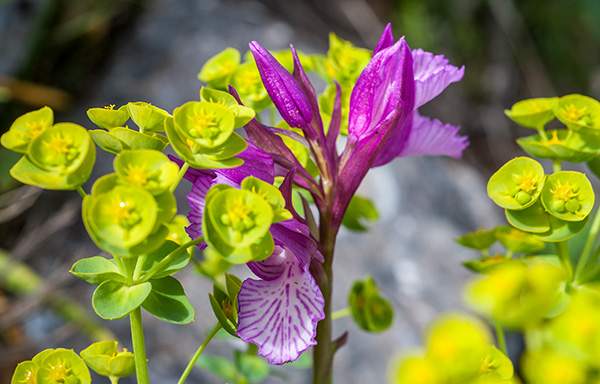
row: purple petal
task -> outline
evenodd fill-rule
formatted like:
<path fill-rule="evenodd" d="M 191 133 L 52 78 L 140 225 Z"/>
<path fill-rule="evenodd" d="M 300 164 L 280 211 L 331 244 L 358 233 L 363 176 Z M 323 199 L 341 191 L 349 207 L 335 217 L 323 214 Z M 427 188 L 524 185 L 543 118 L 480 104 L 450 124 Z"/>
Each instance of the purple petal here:
<path fill-rule="evenodd" d="M 392 30 L 391 23 L 388 23 L 385 28 L 379 41 L 374 51 L 374 55 L 380 51 L 393 45 L 394 41 Z"/>
<path fill-rule="evenodd" d="M 349 131 L 348 141 L 340 160 L 340 170 L 338 180 L 338 198 L 335 202 L 331 225 L 336 226 L 340 224 L 351 198 L 369 170 L 374 164 L 389 138 L 402 138 L 401 130 L 405 127 L 405 123 L 414 109 L 414 83 L 412 58 L 410 49 L 402 37 L 396 44 L 377 53 L 362 72 L 353 90 L 350 102 Z"/>
<path fill-rule="evenodd" d="M 302 166 L 293 153 L 285 144 L 282 138 L 267 129 L 254 118 L 244 128 L 248 136 L 249 140 L 264 151 L 271 155 L 275 163 L 275 176 L 283 176 L 291 169 L 296 167 L 297 171 L 296 179 L 294 180 L 297 185 L 310 190 L 312 185 L 316 185 L 315 181 Z"/>
<path fill-rule="evenodd" d="M 215 184 L 219 183 L 234 186 L 239 186 L 244 178 L 250 176 L 254 176 L 268 183 L 272 184 L 274 180 L 274 163 L 272 157 L 267 153 L 251 143 L 248 143 L 248 147 L 235 157 L 245 160 L 241 166 L 233 168 L 214 170 L 217 178 Z"/>
<path fill-rule="evenodd" d="M 412 130 L 413 117 L 409 117 L 408 119 L 402 122 L 404 126 L 394 130 L 393 134 L 389 137 L 383 145 L 376 160 L 372 166 L 375 167 L 384 165 L 390 162 L 400 154 L 406 145 L 407 140 Z"/>
<path fill-rule="evenodd" d="M 456 158 L 461 158 L 463 150 L 469 145 L 467 136 L 458 136 L 459 126 L 453 126 L 449 124 L 444 124 L 437 119 L 431 120 L 414 112 L 413 123 L 412 129 L 405 146 L 399 155 L 401 157 L 424 155 L 444 155 Z"/>
<path fill-rule="evenodd" d="M 248 262 L 247 265 L 255 275 L 264 280 L 270 281 L 275 279 L 279 277 L 285 268 L 286 254 L 283 247 L 275 245 L 274 251 L 270 257 L 265 260 L 257 262 L 255 261 Z"/>
<path fill-rule="evenodd" d="M 308 271 L 308 265 L 302 267 L 290 250 L 285 249 L 285 268 L 278 278 L 270 281 L 250 279 L 244 281 L 238 296 L 238 326 L 237 335 L 246 342 L 255 343 L 259 348 L 259 355 L 264 356 L 270 364 L 281 364 L 296 360 L 306 349 L 316 344 L 315 338 L 317 322 L 324 318 L 324 299 L 313 277 Z"/>
<path fill-rule="evenodd" d="M 312 114 L 311 125 L 306 124 L 303 128 L 304 134 L 309 141 L 323 140 L 324 136 L 324 132 L 322 122 L 315 90 L 304 71 L 294 46 L 290 45 L 294 63 L 293 76 L 296 80 L 310 104 Z"/>
<path fill-rule="evenodd" d="M 330 123 L 326 138 L 328 147 L 330 151 L 335 155 L 333 160 L 338 161 L 336 145 L 337 138 L 338 138 L 341 126 L 342 113 L 341 102 L 341 86 L 334 79 L 334 83 L 336 88 L 336 95 Z"/>
<path fill-rule="evenodd" d="M 284 120 L 292 127 L 298 128 L 306 126 L 310 123 L 313 117 L 312 109 L 309 101 L 303 92 L 301 87 L 291 74 L 265 49 L 253 40 L 249 45 L 251 51 L 254 57 L 264 85 L 271 99 L 277 108 Z"/>
<path fill-rule="evenodd" d="M 186 231 L 192 239 L 195 239 L 203 236 L 202 227 L 202 221 L 206 195 L 208 191 L 214 184 L 214 177 L 198 177 L 194 183 L 191 190 L 187 195 L 187 198 L 189 203 L 190 211 L 187 216 L 190 224 L 186 229 Z M 206 241 L 198 244 L 199 249 L 205 249 L 207 245 Z"/>
<path fill-rule="evenodd" d="M 350 137 L 354 136 L 359 139 L 366 137 L 379 129 L 380 122 L 395 111 L 405 114 L 412 112 L 412 104 L 413 96 L 411 91 L 414 84 L 412 73 L 412 64 L 411 53 L 403 37 L 394 45 L 381 51 L 374 55 L 357 80 L 352 92 L 350 100 L 349 125 L 348 131 Z"/>
<path fill-rule="evenodd" d="M 415 87 L 415 109 L 423 105 L 437 96 L 451 83 L 456 82 L 461 80 L 464 74 L 464 66 L 460 68 L 449 64 L 449 60 L 442 55 L 434 55 L 421 49 L 416 49 L 412 52 L 414 65 Z"/>

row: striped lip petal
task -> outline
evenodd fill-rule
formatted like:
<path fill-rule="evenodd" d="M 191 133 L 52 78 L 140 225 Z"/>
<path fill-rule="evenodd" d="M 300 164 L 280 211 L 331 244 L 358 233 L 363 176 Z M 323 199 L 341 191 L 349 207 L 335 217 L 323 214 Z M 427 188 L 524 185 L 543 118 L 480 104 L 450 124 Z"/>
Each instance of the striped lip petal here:
<path fill-rule="evenodd" d="M 191 238 L 195 239 L 203 236 L 202 227 L 202 221 L 206 195 L 208 191 L 214 183 L 214 176 L 197 177 L 190 191 L 187 195 L 190 211 L 187 216 L 190 223 L 190 225 L 186 227 L 186 231 Z M 202 242 L 197 245 L 201 249 L 205 249 L 207 245 L 207 242 Z"/>
<path fill-rule="evenodd" d="M 464 149 L 469 145 L 468 137 L 457 135 L 461 127 L 443 123 L 437 119 L 431 120 L 428 118 L 420 115 L 415 111 L 413 116 L 412 129 L 407 140 L 406 144 L 398 156 L 403 157 L 423 155 L 444 155 L 456 158 L 460 158 Z"/>
<path fill-rule="evenodd" d="M 415 109 L 423 105 L 437 96 L 450 84 L 461 80 L 464 75 L 464 66 L 460 68 L 449 64 L 449 60 L 442 55 L 435 55 L 419 48 L 412 51 L 414 69 L 415 85 Z"/>
<path fill-rule="evenodd" d="M 242 340 L 255 344 L 259 347 L 259 355 L 265 357 L 270 364 L 282 364 L 296 360 L 306 349 L 316 344 L 315 338 L 317 322 L 324 318 L 324 299 L 316 283 L 308 270 L 308 265 L 302 267 L 293 253 L 284 247 L 285 257 L 285 266 L 278 278 L 269 281 L 250 279 L 244 281 L 238 296 L 238 327 L 237 334 Z"/>

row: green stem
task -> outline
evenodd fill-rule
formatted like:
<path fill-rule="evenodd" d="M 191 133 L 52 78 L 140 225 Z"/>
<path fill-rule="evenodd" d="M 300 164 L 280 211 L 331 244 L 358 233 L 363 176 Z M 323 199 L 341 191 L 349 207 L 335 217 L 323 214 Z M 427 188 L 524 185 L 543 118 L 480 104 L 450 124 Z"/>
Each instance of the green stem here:
<path fill-rule="evenodd" d="M 177 187 L 180 182 L 184 176 L 186 172 L 190 166 L 186 161 L 181 168 L 177 176 L 177 177 L 171 186 L 170 185 L 169 191 L 172 193 Z"/>
<path fill-rule="evenodd" d="M 317 343 L 313 348 L 313 384 L 332 384 L 333 358 L 334 351 L 332 343 L 332 310 L 331 306 L 332 292 L 332 267 L 335 241 L 338 230 L 330 225 L 332 215 L 330 211 L 321 212 L 320 219 L 320 240 L 322 247 L 322 252 L 324 259 L 323 263 L 314 262 L 311 271 L 324 297 L 324 310 L 325 318 L 318 323 L 317 327 L 317 331 L 315 339 Z M 332 202 L 329 206 L 333 206 Z"/>
<path fill-rule="evenodd" d="M 559 172 L 562 170 L 562 160 L 554 160 L 552 161 L 553 167 L 553 171 L 554 173 Z"/>
<path fill-rule="evenodd" d="M 139 384 L 149 384 L 149 379 L 147 361 L 143 331 L 141 312 L 141 308 L 139 307 L 130 313 L 131 335 L 132 339 L 135 363 L 137 382 Z"/>
<path fill-rule="evenodd" d="M 186 249 L 203 241 L 204 241 L 204 237 L 199 237 L 188 242 L 182 245 L 177 248 L 164 258 L 157 264 L 153 267 L 144 275 L 138 280 L 140 284 L 141 283 L 145 282 L 152 278 L 152 276 L 162 269 L 165 266 L 172 261 L 172 259 L 176 257 L 181 251 Z"/>
<path fill-rule="evenodd" d="M 117 266 L 122 274 L 125 276 L 127 276 L 126 270 L 122 259 L 121 256 L 114 254 L 113 253 L 113 257 Z"/>
<path fill-rule="evenodd" d="M 573 277 L 573 269 L 569 253 L 568 245 L 566 241 L 562 241 L 560 242 L 556 242 L 555 245 L 556 251 L 560 261 L 567 274 L 568 278 L 568 282 L 572 281 Z"/>
<path fill-rule="evenodd" d="M 593 264 L 588 264 L 592 249 L 597 236 L 600 229 L 600 208 L 596 210 L 594 218 L 583 250 L 577 264 L 574 277 L 577 278 L 579 277 L 583 270 L 594 265 L 595 263 L 595 259 Z"/>
<path fill-rule="evenodd" d="M 120 377 L 110 376 L 109 375 L 109 379 L 111 383 L 112 384 L 118 384 L 119 378 Z"/>
<path fill-rule="evenodd" d="M 540 126 L 542 127 L 538 127 L 537 130 L 539 134 L 543 141 L 548 141 L 548 138 L 546 132 L 544 128 L 544 126 Z"/>
<path fill-rule="evenodd" d="M 351 310 L 348 306 L 347 308 L 345 308 L 332 312 L 331 316 L 332 320 L 336 320 L 351 315 Z"/>
<path fill-rule="evenodd" d="M 200 355 L 211 340 L 217 333 L 221 329 L 221 325 L 222 324 L 218 323 L 204 341 L 192 357 L 185 370 L 182 374 L 177 384 L 182 384 L 184 383 Z"/>
<path fill-rule="evenodd" d="M 144 264 L 147 257 L 147 256 L 148 255 L 144 254 L 137 257 L 135 269 L 133 273 L 133 280 L 135 284 L 140 278 L 142 271 L 143 264 Z"/>
<path fill-rule="evenodd" d="M 78 186 L 77 188 L 77 192 L 79 193 L 82 198 L 84 198 L 88 195 L 86 193 L 81 186 Z"/>
<path fill-rule="evenodd" d="M 506 344 L 505 336 L 503 328 L 499 321 L 495 318 L 495 327 L 498 345 L 498 348 L 502 351 L 504 355 L 508 357 L 508 354 Z"/>

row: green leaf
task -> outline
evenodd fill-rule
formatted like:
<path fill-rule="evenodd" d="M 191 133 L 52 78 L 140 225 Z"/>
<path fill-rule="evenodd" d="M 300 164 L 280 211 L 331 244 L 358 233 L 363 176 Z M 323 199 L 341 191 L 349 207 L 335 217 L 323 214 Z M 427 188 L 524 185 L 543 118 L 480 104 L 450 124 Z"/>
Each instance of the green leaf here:
<path fill-rule="evenodd" d="M 206 355 L 202 354 L 198 359 L 195 365 L 229 382 L 233 383 L 237 383 L 239 376 L 238 371 L 234 363 L 227 359 L 223 357 L 212 355 Z"/>
<path fill-rule="evenodd" d="M 17 118 L 10 127 L 8 131 L 3 134 L 0 138 L 1 145 L 10 150 L 21 153 L 25 153 L 31 140 L 35 139 L 40 134 L 45 130 L 53 125 L 54 118 L 52 109 L 46 106 L 38 110 L 27 113 Z"/>
<path fill-rule="evenodd" d="M 570 129 L 574 131 L 587 134 L 600 135 L 600 103 L 594 99 L 589 97 L 577 94 L 572 94 L 561 97 L 554 106 L 554 113 L 558 119 Z"/>
<path fill-rule="evenodd" d="M 517 157 L 504 165 L 495 173 L 491 177 L 487 186 L 487 192 L 491 199 L 498 205 L 503 208 L 513 210 L 521 210 L 532 206 L 537 200 L 541 193 L 544 182 L 545 176 L 543 167 L 535 160 L 525 157 Z"/>
<path fill-rule="evenodd" d="M 527 232 L 542 233 L 550 230 L 550 225 L 549 221 L 550 217 L 546 212 L 541 202 L 538 200 L 531 206 L 522 210 L 512 210 L 506 209 L 505 212 L 508 222 L 513 226 L 519 229 Z"/>
<path fill-rule="evenodd" d="M 128 128 L 117 127 L 110 130 L 110 134 L 115 136 L 118 139 L 124 143 L 125 149 L 130 149 L 134 150 L 143 149 L 152 149 L 160 151 L 164 150 L 168 143 L 168 140 L 164 136 L 154 132 L 144 132 L 144 133 L 135 131 Z"/>
<path fill-rule="evenodd" d="M 79 353 L 88 366 L 97 373 L 103 376 L 110 377 L 116 377 L 120 378 L 129 376 L 135 373 L 135 361 L 133 353 L 125 351 L 117 351 L 117 341 L 102 341 L 93 344 Z"/>
<path fill-rule="evenodd" d="M 176 243 L 168 240 L 156 250 L 148 254 L 142 268 L 143 272 L 146 273 L 161 261 L 180 246 Z M 169 276 L 182 269 L 189 263 L 191 257 L 186 249 L 182 249 L 171 261 L 155 274 L 153 275 L 153 279 L 158 279 Z"/>
<path fill-rule="evenodd" d="M 37 375 L 39 368 L 38 364 L 37 364 L 32 361 L 24 361 L 18 364 L 14 372 L 11 380 L 11 384 L 35 384 Z"/>
<path fill-rule="evenodd" d="M 139 128 L 141 132 L 148 131 L 155 132 L 160 131 L 164 131 L 164 121 L 166 118 L 171 116 L 168 112 L 146 102 L 131 102 L 127 104 L 130 117 Z"/>
<path fill-rule="evenodd" d="M 145 301 L 143 302 L 142 307 L 159 319 L 168 322 L 176 324 L 187 324 L 194 320 L 194 310 L 186 296 L 183 288 L 179 281 L 171 276 L 168 276 L 161 279 L 155 279 L 149 280 L 152 286 L 152 290 Z"/>
<path fill-rule="evenodd" d="M 104 319 L 119 319 L 124 317 L 137 308 L 145 301 L 152 291 L 152 284 L 148 282 L 132 286 L 127 286 L 115 281 L 105 281 L 95 290 L 92 300 L 92 304 L 94 309 L 99 316 Z"/>
<path fill-rule="evenodd" d="M 289 220 L 293 217 L 291 213 L 285 209 L 285 200 L 279 190 L 272 185 L 252 176 L 249 176 L 244 179 L 241 184 L 241 189 L 250 191 L 256 194 L 265 200 L 271 207 L 274 214 L 273 223 Z"/>
<path fill-rule="evenodd" d="M 235 118 L 234 113 L 225 106 L 219 105 L 214 103 L 191 101 L 175 109 L 173 115 L 174 125 L 179 134 L 195 145 L 196 148 L 214 148 L 223 145 L 227 140 L 233 131 Z"/>
<path fill-rule="evenodd" d="M 37 376 L 37 383 L 44 384 L 64 383 L 91 384 L 91 378 L 89 370 L 81 358 L 76 353 L 71 350 L 63 349 L 57 349 L 52 353 L 48 354 L 40 365 Z M 56 368 L 62 366 L 71 368 L 69 369 L 57 370 Z"/>
<path fill-rule="evenodd" d="M 250 383 L 258 383 L 266 379 L 270 373 L 270 368 L 267 362 L 261 357 L 244 353 L 240 351 L 235 351 L 235 363 L 241 373 L 247 378 Z"/>
<path fill-rule="evenodd" d="M 238 158 L 232 158 L 243 151 L 247 145 L 244 140 L 235 133 L 232 134 L 227 142 L 222 147 L 214 148 L 211 151 L 199 149 L 199 153 L 193 153 L 185 138 L 177 132 L 173 124 L 173 119 L 167 119 L 165 122 L 165 130 L 173 148 L 180 158 L 190 164 L 192 167 L 202 169 L 219 169 L 237 167 L 243 164 L 243 160 Z M 233 145 L 228 144 L 233 143 Z"/>
<path fill-rule="evenodd" d="M 528 253 L 539 252 L 545 248 L 545 243 L 537 238 L 536 236 L 508 226 L 503 226 L 495 229 L 495 236 L 502 245 L 507 249 L 513 252 Z"/>
<path fill-rule="evenodd" d="M 124 150 L 114 159 L 114 169 L 121 179 L 127 183 L 136 186 L 144 188 L 156 196 L 168 190 L 177 177 L 180 168 L 164 154 L 159 151 L 150 149 L 141 149 L 139 150 Z"/>
<path fill-rule="evenodd" d="M 118 110 L 113 109 L 114 105 L 110 105 L 112 106 L 101 108 L 92 108 L 88 109 L 87 114 L 88 118 L 95 124 L 101 128 L 110 129 L 116 127 L 120 127 L 124 125 L 129 118 L 129 112 L 126 105 L 121 106 Z"/>
<path fill-rule="evenodd" d="M 375 221 L 379 218 L 378 212 L 375 206 L 371 200 L 355 195 L 352 198 L 342 221 L 342 224 L 350 230 L 359 231 L 366 231 L 367 227 L 362 224 L 362 220 Z"/>
<path fill-rule="evenodd" d="M 30 142 L 28 148 L 27 153 L 30 160 L 39 167 L 48 171 L 63 174 L 72 174 L 80 168 L 87 158 L 88 152 L 94 147 L 91 139 L 86 129 L 76 124 L 70 123 L 58 123 L 46 129 Z"/>
<path fill-rule="evenodd" d="M 99 256 L 94 256 L 94 257 L 82 259 L 76 262 L 73 266 L 70 272 L 77 277 L 85 281 L 94 285 L 99 285 L 105 281 L 112 280 L 125 283 L 126 279 L 121 273 L 115 264 L 103 257 Z"/>
<path fill-rule="evenodd" d="M 109 153 L 116 154 L 120 153 L 124 149 L 128 149 L 129 147 L 115 136 L 112 134 L 106 131 L 98 129 L 99 130 L 92 130 L 88 131 L 89 134 L 93 141 L 104 151 Z"/>
<path fill-rule="evenodd" d="M 213 88 L 222 89 L 226 89 L 232 74 L 240 63 L 241 59 L 240 53 L 237 49 L 229 47 L 209 59 L 202 67 L 197 77 L 201 81 L 208 83 Z"/>
<path fill-rule="evenodd" d="M 233 308 L 230 299 L 219 289 L 215 285 L 213 289 L 215 295 L 209 293 L 209 300 L 214 313 L 217 319 L 225 331 L 227 331 L 231 336 L 238 337 L 236 334 L 237 324 L 235 324 L 225 315 L 223 307 L 228 306 Z"/>
<path fill-rule="evenodd" d="M 588 215 L 584 220 L 574 222 L 561 220 L 549 215 L 548 214 L 550 230 L 542 233 L 535 233 L 536 237 L 543 241 L 550 242 L 557 242 L 567 240 L 578 234 L 587 224 L 590 219 Z"/>
<path fill-rule="evenodd" d="M 10 170 L 11 176 L 17 180 L 25 184 L 31 185 L 50 190 L 74 190 L 85 183 L 88 179 L 91 173 L 95 160 L 95 147 L 92 145 L 86 159 L 78 170 L 71 174 L 62 174 L 45 170 L 32 163 L 27 156 L 23 156 Z"/>
<path fill-rule="evenodd" d="M 235 121 L 234 128 L 239 128 L 245 125 L 256 116 L 253 109 L 240 105 L 234 97 L 227 92 L 209 88 L 202 87 L 200 91 L 200 97 L 202 101 L 219 104 L 225 106 L 234 113 Z"/>
<path fill-rule="evenodd" d="M 155 227 L 158 210 L 157 204 L 153 196 L 144 189 L 132 186 L 118 185 L 109 191 L 93 197 L 89 207 L 89 212 L 83 217 L 89 221 L 89 227 L 96 237 L 113 246 L 127 249 L 139 244 L 148 238 Z"/>
<path fill-rule="evenodd" d="M 541 194 L 541 200 L 547 212 L 558 219 L 568 221 L 581 221 L 590 214 L 594 204 L 594 192 L 590 182 L 583 173 L 568 171 L 559 171 L 548 177 Z"/>
<path fill-rule="evenodd" d="M 554 113 L 553 108 L 559 98 L 553 97 L 551 98 L 539 98 L 523 100 L 518 102 L 512 106 L 511 110 L 506 110 L 504 111 L 506 115 L 518 124 L 524 127 L 536 129 L 541 129 L 549 122 L 554 119 Z"/>
<path fill-rule="evenodd" d="M 485 250 L 487 249 L 496 242 L 495 230 L 486 231 L 484 230 L 478 230 L 478 231 L 471 233 L 465 235 L 455 239 L 458 243 L 465 247 L 466 247 L 478 250 Z"/>

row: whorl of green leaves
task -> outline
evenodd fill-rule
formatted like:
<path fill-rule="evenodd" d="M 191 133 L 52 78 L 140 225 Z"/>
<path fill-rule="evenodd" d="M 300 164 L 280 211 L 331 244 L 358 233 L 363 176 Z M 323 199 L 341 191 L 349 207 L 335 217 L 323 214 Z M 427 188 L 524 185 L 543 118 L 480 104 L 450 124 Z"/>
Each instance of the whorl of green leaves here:
<path fill-rule="evenodd" d="M 34 356 L 32 360 L 21 362 L 16 368 L 11 380 L 11 384 L 33 384 L 37 383 L 52 384 L 91 384 L 91 376 L 88 368 L 81 358 L 72 350 L 59 348 L 57 349 L 48 349 L 41 352 Z"/>
<path fill-rule="evenodd" d="M 230 263 L 238 264 L 265 259 L 271 255 L 274 249 L 274 242 L 269 230 L 272 223 L 287 220 L 292 217 L 290 212 L 285 209 L 285 201 L 278 189 L 271 185 L 254 177 L 248 177 L 241 183 L 241 189 L 236 189 L 226 185 L 219 184 L 211 188 L 206 196 L 203 220 L 203 232 L 209 245 Z"/>
<path fill-rule="evenodd" d="M 75 190 L 88 180 L 95 162 L 95 147 L 86 129 L 78 125 L 70 123 L 60 123 L 53 125 L 53 114 L 51 108 L 45 107 L 39 110 L 28 113 L 18 118 L 1 138 L 2 146 L 25 155 L 10 169 L 11 175 L 20 182 L 41 187 L 46 189 L 63 190 Z"/>

